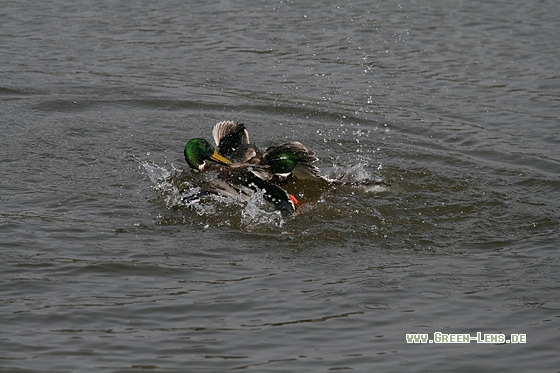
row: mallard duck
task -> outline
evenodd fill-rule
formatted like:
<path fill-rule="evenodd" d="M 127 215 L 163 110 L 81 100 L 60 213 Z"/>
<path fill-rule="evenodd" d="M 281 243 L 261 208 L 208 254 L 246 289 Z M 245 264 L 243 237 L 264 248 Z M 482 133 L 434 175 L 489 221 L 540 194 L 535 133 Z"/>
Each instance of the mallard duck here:
<path fill-rule="evenodd" d="M 299 142 L 293 141 L 269 147 L 263 152 L 254 145 L 250 143 L 249 136 L 244 124 L 231 121 L 223 121 L 216 124 L 212 132 L 219 153 L 229 159 L 235 165 L 255 165 L 259 167 L 253 167 L 252 172 L 263 180 L 268 180 L 280 185 L 292 178 L 303 180 L 314 179 L 320 179 L 318 168 L 311 164 L 317 160 L 314 152 L 310 151 Z"/>
<path fill-rule="evenodd" d="M 215 125 L 212 132 L 219 153 L 227 158 L 235 165 L 255 165 L 259 167 L 252 167 L 252 172 L 262 179 L 271 181 L 278 185 L 283 186 L 289 182 L 310 181 L 317 186 L 369 186 L 373 185 L 388 186 L 384 181 L 367 179 L 353 182 L 347 173 L 336 179 L 331 179 L 320 175 L 320 170 L 311 163 L 318 161 L 314 152 L 310 151 L 299 142 L 294 141 L 272 146 L 263 151 L 259 150 L 255 145 L 250 143 L 249 134 L 244 124 L 231 121 L 222 121 Z"/>
<path fill-rule="evenodd" d="M 199 138 L 190 140 L 185 147 L 185 158 L 190 167 L 198 171 L 215 170 L 216 174 L 208 181 L 199 181 L 200 192 L 188 196 L 188 200 L 193 200 L 207 194 L 219 194 L 242 201 L 247 201 L 255 190 L 264 190 L 266 199 L 274 204 L 277 209 L 286 212 L 292 213 L 299 207 L 299 203 L 295 196 L 287 192 L 284 187 L 293 193 L 300 195 L 296 188 L 290 188 L 303 180 L 308 192 L 318 195 L 327 188 L 338 185 L 387 185 L 383 182 L 366 180 L 358 182 L 349 181 L 347 175 L 335 180 L 326 178 L 320 175 L 317 167 L 311 164 L 317 160 L 314 152 L 310 151 L 299 142 L 290 142 L 269 147 L 263 152 L 254 145 L 250 143 L 249 136 L 244 124 L 239 124 L 232 121 L 224 121 L 216 124 L 212 132 L 218 150 L 205 140 Z M 316 199 L 312 197 L 311 201 Z"/>
<path fill-rule="evenodd" d="M 215 171 L 209 180 L 200 180 L 196 185 L 200 189 L 195 193 L 187 193 L 185 197 L 187 201 L 192 201 L 209 194 L 216 194 L 226 196 L 246 203 L 254 191 L 263 190 L 265 199 L 274 204 L 275 208 L 284 213 L 294 213 L 298 205 L 298 200 L 279 186 L 260 176 L 259 172 L 254 171 L 254 167 L 249 164 L 240 163 L 234 164 L 229 160 L 220 155 L 206 139 L 196 138 L 189 141 L 186 145 L 184 151 L 185 160 L 193 170 L 198 172 L 207 171 Z"/>

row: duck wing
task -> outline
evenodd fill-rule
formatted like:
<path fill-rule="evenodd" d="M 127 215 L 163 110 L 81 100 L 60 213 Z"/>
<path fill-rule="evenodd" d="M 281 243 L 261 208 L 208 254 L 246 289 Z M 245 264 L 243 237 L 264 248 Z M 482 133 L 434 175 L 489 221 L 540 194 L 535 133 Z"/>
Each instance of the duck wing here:
<path fill-rule="evenodd" d="M 231 121 L 223 121 L 216 124 L 212 132 L 214 140 L 218 148 L 218 152 L 232 161 L 236 163 L 244 163 L 257 164 L 262 156 L 263 152 L 254 145 L 250 143 L 249 135 L 244 124 Z"/>
<path fill-rule="evenodd" d="M 246 144 L 242 145 L 233 152 L 229 158 L 232 162 L 242 164 L 258 164 L 262 158 L 263 152 L 254 145 L 252 144 Z"/>
<path fill-rule="evenodd" d="M 245 128 L 244 124 L 238 123 L 231 121 L 223 121 L 217 123 L 214 127 L 212 132 L 213 138 L 218 148 L 219 153 L 225 156 L 229 156 L 238 148 L 242 145 L 245 145 L 250 143 L 248 131 Z"/>
<path fill-rule="evenodd" d="M 255 191 L 260 190 L 264 190 L 264 198 L 275 206 L 275 208 L 283 213 L 292 213 L 297 209 L 294 201 L 287 191 L 282 188 L 274 182 L 272 175 L 266 166 L 254 165 L 235 165 L 228 167 L 221 167 L 218 178 L 225 182 L 236 189 L 240 189 L 240 186 L 246 187 Z"/>
<path fill-rule="evenodd" d="M 240 202 L 247 202 L 252 194 L 252 190 L 244 185 L 239 184 L 235 184 L 229 183 L 222 179 L 218 177 L 216 177 L 207 184 L 203 190 L 224 196 Z"/>

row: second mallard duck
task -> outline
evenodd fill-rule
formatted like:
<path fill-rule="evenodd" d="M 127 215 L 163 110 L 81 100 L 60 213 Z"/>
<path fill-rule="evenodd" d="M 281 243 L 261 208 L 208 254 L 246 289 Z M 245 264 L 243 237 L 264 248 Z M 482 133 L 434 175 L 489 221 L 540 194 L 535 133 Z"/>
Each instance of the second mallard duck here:
<path fill-rule="evenodd" d="M 304 179 L 322 179 L 319 175 L 319 169 L 311 163 L 317 161 L 314 152 L 310 151 L 299 142 L 289 142 L 269 147 L 264 152 L 249 142 L 249 135 L 244 124 L 227 121 L 223 121 L 216 124 L 213 130 L 213 138 L 218 148 L 218 153 L 227 158 L 235 165 L 258 165 L 252 171 L 262 179 L 271 181 L 276 184 L 281 185 L 291 178 Z"/>

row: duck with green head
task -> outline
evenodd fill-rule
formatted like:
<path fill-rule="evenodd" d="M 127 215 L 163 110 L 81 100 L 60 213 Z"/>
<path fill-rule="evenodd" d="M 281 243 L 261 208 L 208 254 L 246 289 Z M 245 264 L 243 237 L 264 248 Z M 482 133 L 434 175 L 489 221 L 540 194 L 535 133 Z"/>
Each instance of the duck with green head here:
<path fill-rule="evenodd" d="M 198 199 L 204 195 L 213 194 L 217 194 L 236 199 L 240 201 L 247 201 L 255 190 L 264 190 L 264 197 L 270 202 L 274 203 L 275 208 L 285 213 L 294 213 L 297 207 L 297 200 L 294 196 L 290 195 L 281 187 L 262 178 L 254 171 L 252 166 L 247 164 L 232 164 L 232 162 L 221 155 L 205 140 L 200 138 L 196 138 L 189 141 L 186 145 L 184 151 L 185 160 L 193 170 L 200 172 L 208 170 L 216 171 L 217 175 L 210 180 L 200 180 L 197 185 L 200 189 L 200 192 L 188 195 L 188 201 Z"/>
<path fill-rule="evenodd" d="M 218 148 L 218 152 L 226 157 L 236 165 L 256 165 L 251 169 L 257 176 L 264 180 L 269 180 L 281 185 L 290 178 L 305 179 L 320 179 L 318 168 L 311 164 L 317 160 L 314 153 L 306 148 L 299 142 L 289 142 L 269 147 L 264 152 L 249 142 L 249 135 L 244 124 L 228 121 L 224 121 L 216 124 L 213 130 L 213 137 Z"/>
<path fill-rule="evenodd" d="M 186 161 L 192 169 L 199 171 L 203 171 L 212 165 L 207 161 L 212 161 L 227 165 L 232 165 L 231 161 L 225 158 L 216 151 L 209 142 L 201 138 L 194 138 L 187 143 L 184 149 L 184 155 Z"/>
<path fill-rule="evenodd" d="M 249 136 L 244 124 L 231 121 L 222 121 L 215 125 L 212 132 L 214 141 L 218 148 L 218 152 L 237 165 L 253 165 L 251 172 L 258 177 L 287 189 L 292 193 L 300 195 L 306 194 L 311 202 L 319 198 L 323 191 L 334 186 L 369 186 L 373 185 L 388 186 L 384 181 L 367 179 L 359 181 L 352 181 L 348 174 L 343 175 L 338 179 L 332 179 L 321 176 L 317 167 L 312 164 L 317 160 L 314 152 L 310 151 L 299 142 L 294 141 L 272 146 L 268 148 L 263 152 L 254 145 L 250 143 Z"/>

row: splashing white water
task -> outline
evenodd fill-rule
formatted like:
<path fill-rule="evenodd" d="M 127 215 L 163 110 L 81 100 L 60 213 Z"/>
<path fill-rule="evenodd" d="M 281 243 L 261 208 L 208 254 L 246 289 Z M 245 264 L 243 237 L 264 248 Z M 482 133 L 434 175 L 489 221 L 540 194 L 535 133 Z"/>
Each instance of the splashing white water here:
<path fill-rule="evenodd" d="M 279 210 L 270 210 L 270 204 L 264 199 L 264 191 L 260 191 L 254 193 L 249 200 L 246 205 L 241 211 L 241 222 L 244 227 L 249 230 L 252 230 L 257 227 L 264 226 L 271 228 L 279 228 L 283 226 L 284 220 Z"/>
<path fill-rule="evenodd" d="M 152 182 L 154 190 L 163 196 L 165 199 L 167 207 L 173 207 L 182 204 L 182 197 L 178 187 L 172 182 L 174 177 L 175 177 L 179 174 L 181 170 L 177 169 L 172 165 L 172 171 L 160 166 L 151 164 L 145 161 L 141 161 L 140 164 L 144 169 Z"/>
<path fill-rule="evenodd" d="M 369 168 L 367 163 L 358 163 L 350 167 L 342 166 L 334 166 L 330 173 L 330 180 L 334 180 L 343 181 L 363 190 L 363 191 L 376 193 L 385 191 L 388 189 L 388 185 L 384 183 L 382 178 L 372 173 L 368 170 Z M 380 164 L 377 170 L 382 168 Z"/>
<path fill-rule="evenodd" d="M 367 170 L 366 165 L 362 163 L 359 163 L 349 168 L 345 168 L 345 177 L 349 178 L 349 180 L 357 182 L 368 180 L 372 178 L 372 176 Z"/>
<path fill-rule="evenodd" d="M 246 204 L 228 197 L 212 194 L 199 197 L 200 188 L 184 179 L 183 171 L 174 167 L 170 170 L 164 167 L 149 163 L 145 161 L 138 161 L 152 182 L 153 188 L 165 201 L 167 208 L 180 207 L 187 207 L 201 217 L 207 217 L 211 221 L 216 219 L 216 223 L 209 223 L 214 226 L 223 225 L 240 224 L 242 228 L 251 231 L 266 228 L 273 229 L 284 226 L 284 220 L 280 212 L 275 210 L 265 199 L 263 191 L 254 193 Z"/>

